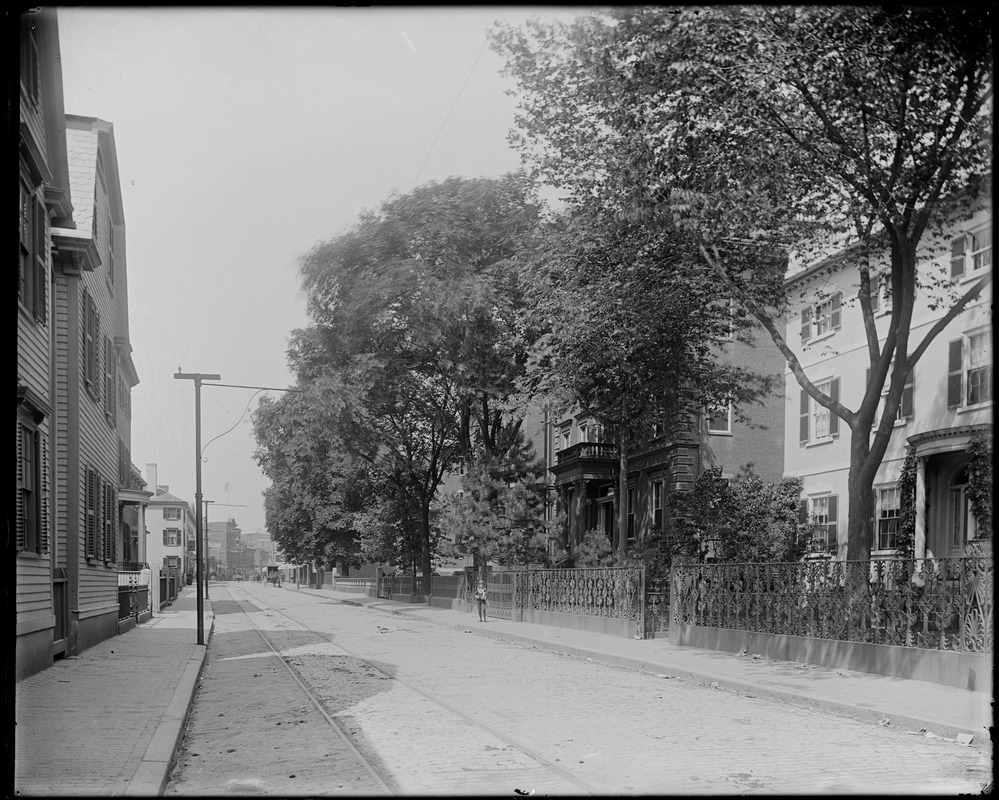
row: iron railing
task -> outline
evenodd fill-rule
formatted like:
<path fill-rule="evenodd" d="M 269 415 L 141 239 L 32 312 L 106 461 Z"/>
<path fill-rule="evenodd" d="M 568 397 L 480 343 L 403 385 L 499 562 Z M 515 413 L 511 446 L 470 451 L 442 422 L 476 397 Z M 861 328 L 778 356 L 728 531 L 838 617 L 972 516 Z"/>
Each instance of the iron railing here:
<path fill-rule="evenodd" d="M 508 619 L 515 617 L 515 612 L 528 610 L 620 619 L 633 621 L 640 626 L 644 625 L 644 569 L 632 567 L 608 567 L 603 568 L 555 569 L 521 569 L 490 572 L 487 577 L 488 613 L 492 616 Z"/>
<path fill-rule="evenodd" d="M 869 561 L 810 560 L 794 563 L 752 564 L 687 564 L 674 566 L 670 602 L 672 623 L 829 639 L 976 653 L 992 653 L 993 643 L 994 574 L 991 556 L 949 559 L 873 559 Z"/>

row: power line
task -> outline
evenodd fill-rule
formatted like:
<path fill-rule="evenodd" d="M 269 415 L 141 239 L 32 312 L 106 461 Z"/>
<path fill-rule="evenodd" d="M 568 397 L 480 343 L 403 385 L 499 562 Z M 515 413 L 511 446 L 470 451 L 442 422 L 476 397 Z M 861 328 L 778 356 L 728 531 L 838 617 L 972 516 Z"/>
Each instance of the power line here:
<path fill-rule="evenodd" d="M 413 183 L 413 188 L 415 188 L 425 166 L 436 145 L 445 126 L 458 102 L 467 83 L 488 43 L 488 39 L 484 39 L 483 43 L 456 96 L 440 127 L 416 176 Z"/>

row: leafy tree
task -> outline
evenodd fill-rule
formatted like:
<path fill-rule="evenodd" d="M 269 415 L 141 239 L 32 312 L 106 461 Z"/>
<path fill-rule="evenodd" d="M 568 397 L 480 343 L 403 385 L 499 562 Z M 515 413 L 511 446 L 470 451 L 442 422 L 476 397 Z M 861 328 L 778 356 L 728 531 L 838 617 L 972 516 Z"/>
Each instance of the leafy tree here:
<path fill-rule="evenodd" d="M 333 428 L 352 457 L 365 463 L 375 478 L 392 486 L 401 509 L 418 515 L 421 567 L 425 576 L 431 572 L 436 535 L 431 513 L 444 474 L 472 456 L 473 448 L 495 449 L 506 428 L 521 424 L 505 413 L 504 402 L 524 361 L 514 327 L 517 292 L 504 265 L 537 218 L 530 181 L 515 175 L 495 180 L 454 178 L 387 199 L 378 212 L 366 212 L 351 230 L 316 247 L 303 261 L 302 270 L 313 325 L 293 335 L 290 358 L 318 414 Z"/>
<path fill-rule="evenodd" d="M 346 571 L 360 563 L 353 516 L 363 505 L 368 478 L 361 466 L 349 459 L 333 438 L 330 429 L 315 425 L 300 394 L 288 394 L 276 400 L 264 397 L 254 412 L 253 421 L 257 445 L 255 458 L 272 484 L 265 492 L 265 511 L 267 527 L 286 556 L 295 560 L 332 567 L 338 564 Z"/>
<path fill-rule="evenodd" d="M 531 22 L 524 29 L 498 28 L 492 39 L 518 83 L 518 130 L 512 137 L 536 171 L 565 191 L 571 203 L 594 204 L 648 225 L 679 224 L 696 235 L 703 260 L 770 334 L 804 391 L 850 427 L 848 559 L 867 559 L 872 546 L 871 486 L 888 444 L 907 375 L 939 332 L 991 281 L 991 271 L 964 291 L 943 276 L 917 267 L 921 247 L 941 248 L 943 221 L 971 213 L 991 168 L 992 59 L 990 12 L 984 6 L 896 7 L 717 6 L 675 7 L 620 7 L 564 26 Z M 849 236 L 846 263 L 856 269 L 858 292 L 871 370 L 866 392 L 854 409 L 818 390 L 785 340 L 782 316 L 788 308 L 783 269 L 761 269 L 755 254 L 796 250 L 807 255 L 827 252 L 834 235 Z M 871 306 L 871 263 L 884 251 L 889 267 L 892 310 L 884 340 L 879 339 Z M 931 328 L 914 337 L 911 326 L 916 288 L 945 312 Z M 873 431 L 878 406 L 887 385 L 881 422 Z"/>
<path fill-rule="evenodd" d="M 544 504 L 547 488 L 543 473 L 545 467 L 536 457 L 519 429 L 511 433 L 515 440 L 493 455 L 482 454 L 470 463 L 461 477 L 462 495 L 453 499 L 442 520 L 442 527 L 455 540 L 457 553 L 473 555 L 476 572 L 490 559 L 506 564 L 546 563 L 548 559 L 547 545 L 550 533 L 544 518 Z"/>
<path fill-rule="evenodd" d="M 763 481 L 752 469 L 752 465 L 745 465 L 733 482 L 723 478 L 719 467 L 706 468 L 697 478 L 690 492 L 671 493 L 666 499 L 671 518 L 670 530 L 657 533 L 657 553 L 653 570 L 659 574 L 667 574 L 674 558 L 680 556 L 702 560 L 742 563 L 771 563 L 796 561 L 804 554 L 805 543 L 798 526 L 798 506 L 802 481 L 795 477 L 786 477 L 777 482 Z"/>
<path fill-rule="evenodd" d="M 531 279 L 530 325 L 538 332 L 524 384 L 530 394 L 543 396 L 558 410 L 578 408 L 600 420 L 615 437 L 620 461 L 618 497 L 627 497 L 628 452 L 656 426 L 680 436 L 689 417 L 712 405 L 731 401 L 742 419 L 742 408 L 771 389 L 777 376 L 760 375 L 725 360 L 722 349 L 735 328 L 741 338 L 749 321 L 730 312 L 730 304 L 711 290 L 714 283 L 701 280 L 708 272 L 685 238 L 672 231 L 606 219 L 599 209 L 587 208 L 554 221 L 521 260 Z M 618 535 L 614 542 L 619 561 L 624 558 L 627 505 L 618 503 Z"/>

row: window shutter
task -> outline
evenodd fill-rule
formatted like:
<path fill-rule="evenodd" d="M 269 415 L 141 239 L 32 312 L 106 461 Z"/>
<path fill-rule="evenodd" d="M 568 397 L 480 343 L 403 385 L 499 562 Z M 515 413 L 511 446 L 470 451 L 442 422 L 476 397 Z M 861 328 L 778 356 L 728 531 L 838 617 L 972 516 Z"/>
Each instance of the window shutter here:
<path fill-rule="evenodd" d="M 800 443 L 806 443 L 809 439 L 809 395 L 803 390 L 801 390 L 800 397 L 800 426 L 799 437 Z"/>
<path fill-rule="evenodd" d="M 34 252 L 32 262 L 32 274 L 29 279 L 34 281 L 33 312 L 36 319 L 43 324 L 46 320 L 47 261 L 47 214 L 44 204 L 35 197 L 34 202 L 35 230 Z"/>
<path fill-rule="evenodd" d="M 830 325 L 832 329 L 839 329 L 841 326 L 841 303 L 842 293 L 835 293 L 831 299 Z"/>
<path fill-rule="evenodd" d="M 827 540 L 828 552 L 835 554 L 837 551 L 837 538 L 838 518 L 837 514 L 838 498 L 835 494 L 828 497 L 828 511 Z"/>
<path fill-rule="evenodd" d="M 16 522 L 16 550 L 23 550 L 25 543 L 25 524 L 24 485 L 24 434 L 25 428 L 18 421 L 17 426 L 17 477 Z"/>
<path fill-rule="evenodd" d="M 962 385 L 962 374 L 963 340 L 959 339 L 949 342 L 947 397 L 948 407 L 956 407 L 961 405 Z"/>
<path fill-rule="evenodd" d="M 100 339 L 101 323 L 101 316 L 99 311 L 95 311 L 95 321 L 92 342 L 94 354 L 92 385 L 94 396 L 97 401 L 101 400 L 103 392 L 103 382 L 102 378 L 103 374 L 103 356 Z"/>
<path fill-rule="evenodd" d="M 82 371 L 83 377 L 85 382 L 89 380 L 90 372 L 90 355 L 89 340 L 91 328 L 90 313 L 91 315 L 91 306 L 89 300 L 89 294 L 85 286 L 82 291 L 81 328 L 82 328 L 81 343 L 81 362 L 83 367 Z"/>
<path fill-rule="evenodd" d="M 829 415 L 829 432 L 832 437 L 838 435 L 839 422 L 839 418 L 834 412 L 830 410 Z M 831 399 L 838 402 L 839 398 L 839 379 L 835 378 L 830 381 L 829 395 Z"/>
<path fill-rule="evenodd" d="M 91 557 L 96 556 L 96 530 L 97 522 L 96 518 L 97 480 L 96 472 L 87 467 L 86 476 L 86 550 L 85 555 Z"/>
<path fill-rule="evenodd" d="M 807 341 L 810 337 L 811 329 L 812 307 L 806 306 L 801 313 L 801 338 L 803 342 Z"/>
<path fill-rule="evenodd" d="M 41 503 L 39 549 L 40 553 L 48 553 L 50 536 L 49 528 L 50 514 L 49 453 L 48 437 L 40 433 L 41 467 Z"/>
<path fill-rule="evenodd" d="M 799 503 L 799 509 L 798 522 L 802 525 L 807 525 L 809 521 L 808 507 L 808 503 L 807 499 L 801 499 Z"/>
<path fill-rule="evenodd" d="M 964 274 L 965 270 L 965 260 L 966 238 L 963 235 L 952 242 L 951 269 L 951 278 L 957 278 Z"/>

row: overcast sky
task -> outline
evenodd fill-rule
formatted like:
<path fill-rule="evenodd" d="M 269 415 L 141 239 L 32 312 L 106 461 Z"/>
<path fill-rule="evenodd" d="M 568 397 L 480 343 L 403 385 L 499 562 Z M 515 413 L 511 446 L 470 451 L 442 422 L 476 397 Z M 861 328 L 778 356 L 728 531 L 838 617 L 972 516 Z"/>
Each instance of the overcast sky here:
<path fill-rule="evenodd" d="M 448 7 L 361 9 L 178 8 L 174 9 L 58 9 L 66 112 L 113 123 L 126 225 L 130 337 L 140 382 L 132 396 L 132 459 L 147 478 L 146 464 L 158 464 L 158 483 L 194 503 L 196 462 L 193 383 L 174 379 L 176 370 L 220 374 L 223 383 L 270 387 L 291 386 L 286 353 L 290 331 L 308 324 L 298 273 L 298 260 L 314 246 L 343 232 L 363 209 L 374 209 L 395 189 L 405 193 L 416 184 L 453 176 L 498 176 L 519 167 L 518 155 L 506 144 L 516 101 L 503 93 L 514 84 L 499 74 L 503 62 L 485 45 L 485 32 L 499 17 L 520 23 L 530 16 L 572 18 L 571 7 Z M 231 516 L 247 532 L 265 529 L 262 493 L 268 484 L 253 459 L 255 444 L 249 415 L 259 399 L 254 390 L 216 387 L 202 391 L 203 497 L 210 501 L 209 521 Z"/>

